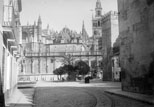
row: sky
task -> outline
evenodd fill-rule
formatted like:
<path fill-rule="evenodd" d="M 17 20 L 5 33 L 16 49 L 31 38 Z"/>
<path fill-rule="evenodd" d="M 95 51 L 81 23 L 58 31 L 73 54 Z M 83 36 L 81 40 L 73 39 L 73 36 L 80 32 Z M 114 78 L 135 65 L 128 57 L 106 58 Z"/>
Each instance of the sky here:
<path fill-rule="evenodd" d="M 34 22 L 35 21 L 37 22 L 39 15 L 41 16 L 43 29 L 45 29 L 49 23 L 50 29 L 57 31 L 59 31 L 63 29 L 61 28 L 67 27 L 72 30 L 79 32 L 77 33 L 81 32 L 82 28 L 83 20 L 85 25 L 86 30 L 90 37 L 92 34 L 92 14 L 95 15 L 95 11 L 96 1 L 98 0 L 22 0 L 22 11 L 20 16 L 21 20 L 21 25 L 27 25 L 27 23 L 31 24 L 31 26 Z M 110 10 L 117 11 L 117 0 L 100 0 L 102 5 L 102 14 L 103 14 L 110 11 Z"/>

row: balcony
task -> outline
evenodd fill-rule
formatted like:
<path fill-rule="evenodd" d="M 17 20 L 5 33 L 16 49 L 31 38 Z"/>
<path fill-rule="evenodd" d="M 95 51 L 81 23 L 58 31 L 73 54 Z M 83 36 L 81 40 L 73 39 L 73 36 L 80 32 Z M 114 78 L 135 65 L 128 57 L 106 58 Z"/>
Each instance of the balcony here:
<path fill-rule="evenodd" d="M 18 44 L 20 41 L 20 35 L 21 37 L 20 32 L 20 26 L 19 28 L 20 23 L 19 16 L 19 12 L 17 11 L 15 11 L 14 7 L 11 5 L 3 5 L 3 21 L 2 25 L 3 29 L 5 35 L 4 35 L 6 39 L 15 39 Z"/>

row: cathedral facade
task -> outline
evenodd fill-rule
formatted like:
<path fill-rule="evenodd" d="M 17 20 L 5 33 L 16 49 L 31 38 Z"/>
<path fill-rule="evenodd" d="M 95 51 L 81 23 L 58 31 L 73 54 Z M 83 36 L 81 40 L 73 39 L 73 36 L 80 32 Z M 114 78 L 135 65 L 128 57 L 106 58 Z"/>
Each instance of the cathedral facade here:
<path fill-rule="evenodd" d="M 77 33 L 76 31 L 73 31 L 66 27 L 65 27 L 59 32 L 54 31 L 49 29 L 49 24 L 46 29 L 42 29 L 42 24 L 41 17 L 39 16 L 37 24 L 36 23 L 35 21 L 33 25 L 30 25 L 22 26 L 22 38 L 23 54 L 22 69 L 20 73 L 22 75 L 26 75 L 31 74 L 29 75 L 42 74 L 53 74 L 53 70 L 54 70 L 62 65 L 61 59 L 62 60 L 64 56 L 71 55 L 78 56 L 83 54 L 87 54 L 89 52 L 88 48 L 86 44 L 88 43 L 88 38 L 89 38 L 84 26 L 84 22 L 83 24 L 81 33 Z M 79 57 L 75 59 L 82 59 L 80 58 Z"/>

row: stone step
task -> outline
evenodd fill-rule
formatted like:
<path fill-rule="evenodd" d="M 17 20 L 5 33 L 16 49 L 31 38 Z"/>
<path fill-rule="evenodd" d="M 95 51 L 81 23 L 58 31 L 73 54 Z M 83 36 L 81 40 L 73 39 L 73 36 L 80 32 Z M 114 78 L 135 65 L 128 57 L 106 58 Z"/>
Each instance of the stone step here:
<path fill-rule="evenodd" d="M 32 107 L 33 105 L 33 95 L 34 89 L 28 90 L 29 89 L 24 90 L 26 89 L 22 90 L 16 89 L 12 95 L 12 98 L 11 96 L 7 103 L 8 105 L 5 107 Z"/>
<path fill-rule="evenodd" d="M 11 104 L 9 105 L 5 107 L 32 107 L 34 105 L 30 104 Z"/>

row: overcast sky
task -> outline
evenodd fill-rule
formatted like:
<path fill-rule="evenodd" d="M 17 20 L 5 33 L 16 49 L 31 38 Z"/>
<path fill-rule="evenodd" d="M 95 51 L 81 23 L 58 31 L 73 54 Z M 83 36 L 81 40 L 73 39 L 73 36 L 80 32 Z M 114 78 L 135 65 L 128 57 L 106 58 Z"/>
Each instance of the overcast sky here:
<path fill-rule="evenodd" d="M 43 28 L 46 28 L 47 24 L 49 24 L 50 28 L 51 29 L 59 31 L 64 27 L 66 26 L 71 29 L 76 31 L 79 32 L 81 31 L 83 21 L 84 19 L 85 27 L 90 37 L 92 34 L 92 21 L 91 23 L 92 15 L 92 11 L 89 10 L 95 9 L 96 1 L 98 0 L 22 0 L 22 5 L 21 20 L 21 24 L 24 25 L 26 25 L 28 21 L 30 25 L 34 23 L 34 21 L 37 21 L 39 15 L 41 16 L 42 20 Z M 102 7 L 103 9 L 103 13 L 105 13 L 111 10 L 117 11 L 117 0 L 101 0 Z M 93 11 L 93 14 L 95 14 L 95 11 Z"/>

